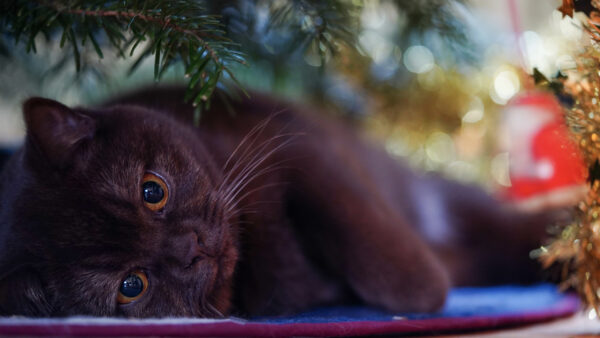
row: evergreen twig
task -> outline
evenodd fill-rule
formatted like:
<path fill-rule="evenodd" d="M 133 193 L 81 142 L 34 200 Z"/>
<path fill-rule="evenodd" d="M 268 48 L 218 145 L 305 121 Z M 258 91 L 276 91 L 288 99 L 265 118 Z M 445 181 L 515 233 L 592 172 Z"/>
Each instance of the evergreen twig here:
<path fill-rule="evenodd" d="M 137 48 L 144 44 L 146 48 L 133 63 L 131 72 L 148 56 L 154 55 L 154 78 L 158 81 L 169 67 L 179 61 L 183 62 L 189 80 L 187 98 L 200 110 L 201 103 L 208 104 L 208 99 L 225 73 L 239 85 L 229 66 L 233 63 L 245 64 L 244 55 L 238 51 L 238 46 L 225 36 L 218 16 L 206 14 L 206 10 L 195 0 L 149 0 L 145 1 L 131 0 L 118 1 L 88 0 L 36 1 L 14 0 L 0 5 L 0 28 L 2 32 L 13 36 L 16 44 L 24 42 L 27 52 L 36 52 L 36 37 L 41 34 L 50 40 L 60 38 L 60 46 L 71 45 L 76 69 L 78 72 L 82 67 L 81 49 L 89 40 L 99 58 L 104 58 L 103 47 L 112 46 L 121 57 L 133 57 Z"/>
<path fill-rule="evenodd" d="M 13 39 L 26 53 L 37 53 L 40 36 L 68 51 L 52 69 L 60 68 L 68 60 L 74 60 L 76 70 L 101 73 L 102 68 L 90 62 L 95 53 L 100 59 L 114 51 L 118 57 L 133 59 L 129 73 L 133 72 L 147 59 L 154 56 L 154 78 L 158 82 L 173 64 L 183 64 L 188 85 L 186 99 L 197 107 L 196 121 L 202 107 L 208 107 L 210 98 L 217 85 L 227 85 L 226 77 L 242 88 L 234 73 L 236 64 L 246 64 L 246 55 L 240 52 L 240 45 L 233 42 L 241 43 L 251 59 L 269 62 L 279 74 L 290 73 L 288 67 L 297 67 L 297 51 L 305 53 L 304 58 L 311 66 L 320 65 L 320 75 L 329 59 L 337 56 L 340 50 L 356 51 L 361 48 L 357 38 L 361 32 L 360 15 L 365 1 L 347 0 L 288 0 L 284 1 L 242 0 L 207 1 L 199 0 L 6 0 L 0 2 L 0 56 L 9 57 L 14 52 L 7 46 L 8 39 Z M 397 21 L 397 34 L 391 37 L 392 43 L 403 50 L 416 43 L 427 45 L 427 41 L 434 35 L 433 53 L 450 54 L 450 59 L 468 59 L 475 54 L 469 46 L 464 24 L 455 14 L 453 4 L 461 5 L 469 0 L 428 0 L 418 1 L 382 0 L 382 5 L 392 5 L 404 19 Z"/>

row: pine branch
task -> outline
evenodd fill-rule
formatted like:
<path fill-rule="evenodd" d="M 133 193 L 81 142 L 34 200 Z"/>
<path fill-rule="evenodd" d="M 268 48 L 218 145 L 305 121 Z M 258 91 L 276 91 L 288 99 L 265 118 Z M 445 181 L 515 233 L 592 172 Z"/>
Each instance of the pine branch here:
<path fill-rule="evenodd" d="M 246 57 L 229 37 L 233 37 L 253 59 L 270 65 L 279 79 L 295 72 L 307 77 L 305 82 L 317 89 L 325 66 L 342 51 L 357 55 L 361 48 L 357 38 L 361 30 L 359 19 L 364 1 L 348 0 L 289 0 L 283 1 L 237 0 L 208 1 L 196 0 L 110 0 L 6 0 L 0 2 L 0 55 L 10 54 L 11 50 L 1 40 L 13 39 L 29 53 L 36 53 L 41 36 L 71 53 L 62 59 L 74 60 L 77 71 L 96 71 L 102 68 L 92 62 L 96 54 L 100 58 L 115 52 L 120 57 L 132 60 L 130 73 L 135 71 L 148 58 L 154 59 L 154 77 L 158 82 L 174 64 L 183 64 L 188 85 L 186 99 L 197 107 L 196 121 L 202 108 L 207 108 L 215 87 L 233 83 L 239 85 L 233 70 L 243 75 L 244 71 L 234 67 L 245 62 Z M 427 45 L 431 37 L 442 43 L 430 43 L 433 52 L 442 61 L 445 53 L 450 53 L 450 59 L 468 59 L 473 53 L 465 32 L 465 26 L 456 15 L 453 5 L 463 3 L 468 0 L 428 0 L 418 1 L 382 0 L 382 4 L 393 6 L 403 18 L 397 21 L 397 34 L 390 37 L 391 43 L 403 49 L 416 43 Z M 321 65 L 316 70 L 312 66 Z M 312 89 L 319 93 L 324 91 Z"/>
<path fill-rule="evenodd" d="M 225 36 L 219 16 L 211 15 L 194 0 L 177 0 L 173 1 L 159 0 L 140 1 L 130 0 L 111 2 L 97 0 L 87 1 L 36 1 L 14 0 L 0 5 L 0 28 L 3 33 L 13 36 L 16 43 L 25 43 L 27 52 L 36 52 L 36 38 L 40 34 L 51 40 L 57 38 L 57 33 L 61 31 L 60 46 L 71 45 L 77 72 L 82 68 L 81 49 L 89 40 L 99 58 L 104 58 L 103 49 L 114 48 L 122 58 L 133 57 L 137 48 L 143 45 L 147 47 L 133 62 L 131 71 L 135 70 L 145 58 L 154 55 L 154 76 L 156 81 L 160 80 L 167 69 L 177 62 L 182 62 L 189 77 L 187 99 L 192 101 L 199 111 L 201 104 L 208 105 L 209 98 L 225 73 L 239 85 L 229 66 L 234 63 L 245 64 L 244 56 L 237 49 L 237 45 Z"/>
<path fill-rule="evenodd" d="M 272 2 L 269 7 L 270 13 L 269 28 L 274 29 L 284 29 L 295 33 L 294 41 L 304 41 L 299 47 L 307 48 L 309 52 L 316 52 L 321 60 L 321 67 L 332 56 L 336 55 L 341 50 L 341 43 L 353 49 L 358 46 L 357 39 L 359 24 L 358 19 L 362 5 L 355 1 L 345 0 L 328 0 L 324 1 L 314 0 L 297 0 L 284 2 Z"/>
<path fill-rule="evenodd" d="M 427 39 L 427 35 L 431 33 L 436 37 L 441 44 L 441 46 L 437 52 L 450 52 L 455 60 L 460 60 L 462 59 L 468 62 L 472 62 L 477 58 L 474 46 L 468 36 L 466 25 L 456 13 L 456 7 L 463 6 L 467 4 L 470 0 L 454 0 L 450 1 L 444 0 L 410 1 L 398 0 L 392 0 L 398 9 L 405 17 L 406 21 L 397 42 L 400 47 L 404 48 L 411 45 L 416 41 L 420 43 Z"/>

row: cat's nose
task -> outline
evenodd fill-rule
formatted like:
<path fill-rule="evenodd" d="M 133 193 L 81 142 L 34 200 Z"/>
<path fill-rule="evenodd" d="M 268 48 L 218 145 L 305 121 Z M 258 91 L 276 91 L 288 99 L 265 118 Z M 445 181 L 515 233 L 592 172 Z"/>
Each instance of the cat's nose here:
<path fill-rule="evenodd" d="M 212 255 L 207 251 L 199 237 L 194 231 L 188 237 L 188 246 L 189 248 L 185 258 L 184 259 L 185 265 L 186 263 L 186 268 L 190 268 L 205 258 L 212 257 Z"/>

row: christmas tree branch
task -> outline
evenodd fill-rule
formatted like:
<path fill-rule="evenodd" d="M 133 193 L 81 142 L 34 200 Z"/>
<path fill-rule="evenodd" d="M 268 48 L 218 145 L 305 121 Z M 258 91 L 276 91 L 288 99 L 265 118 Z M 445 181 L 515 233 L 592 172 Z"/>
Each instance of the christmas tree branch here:
<path fill-rule="evenodd" d="M 352 0 L 309 0 L 269 1 L 245 0 L 223 1 L 183 0 L 123 0 L 117 1 L 95 0 L 0 0 L 0 56 L 14 55 L 6 42 L 11 39 L 25 47 L 16 52 L 36 53 L 42 35 L 49 42 L 60 46 L 65 51 L 57 65 L 49 68 L 55 72 L 69 61 L 74 60 L 76 71 L 89 71 L 99 74 L 107 67 L 93 62 L 95 54 L 101 59 L 111 51 L 125 59 L 132 59 L 129 73 L 135 71 L 144 61 L 153 56 L 155 81 L 160 80 L 168 69 L 175 64 L 183 64 L 188 85 L 187 99 L 199 109 L 208 106 L 210 98 L 217 85 L 239 84 L 233 71 L 236 64 L 246 64 L 246 55 L 238 51 L 241 43 L 251 59 L 270 63 L 281 70 L 300 59 L 301 64 L 294 63 L 293 68 L 307 65 L 319 67 L 320 75 L 328 62 L 342 51 L 353 51 L 355 55 L 364 54 L 357 38 L 365 30 L 361 26 L 361 16 L 368 2 Z M 463 54 L 473 49 L 453 50 L 456 45 L 463 46 L 467 41 L 460 22 L 454 15 L 451 4 L 461 4 L 467 0 L 426 0 L 416 2 L 392 0 L 381 3 L 403 15 L 404 19 L 392 21 L 399 33 L 389 39 L 402 50 L 416 43 L 428 45 L 424 41 L 431 31 L 443 40 L 432 45 L 442 46 L 440 53 Z"/>
<path fill-rule="evenodd" d="M 41 33 L 51 41 L 56 35 L 56 31 L 62 30 L 60 41 L 61 48 L 66 44 L 71 44 L 77 72 L 81 69 L 81 49 L 89 39 L 99 59 L 105 55 L 102 50 L 109 45 L 116 49 L 122 58 L 133 57 L 138 46 L 145 44 L 146 48 L 137 58 L 132 66 L 131 71 L 135 70 L 145 58 L 154 55 L 154 76 L 158 82 L 167 69 L 176 62 L 182 62 L 186 69 L 186 75 L 189 79 L 187 100 L 191 100 L 199 110 L 201 103 L 208 104 L 208 99 L 225 73 L 237 84 L 237 80 L 228 66 L 232 63 L 246 64 L 243 55 L 237 51 L 237 46 L 226 37 L 221 27 L 220 17 L 206 14 L 206 10 L 193 0 L 167 1 L 163 0 L 106 2 L 98 0 L 88 1 L 63 1 L 43 2 L 16 0 L 1 4 L 0 25 L 2 32 L 14 36 L 15 42 L 19 43 L 22 37 L 26 37 L 26 50 L 36 52 L 36 36 Z M 130 49 L 128 56 L 124 51 Z"/>
<path fill-rule="evenodd" d="M 159 24 L 165 27 L 171 28 L 177 31 L 195 36 L 198 40 L 203 41 L 203 38 L 209 38 L 217 40 L 227 40 L 221 36 L 206 34 L 202 32 L 197 33 L 191 30 L 180 27 L 172 22 L 171 18 L 169 16 L 162 18 L 145 15 L 140 12 L 116 11 L 88 10 L 61 10 L 60 8 L 56 8 L 57 11 L 66 12 L 66 13 L 97 17 L 114 17 L 118 18 L 125 17 Z"/>

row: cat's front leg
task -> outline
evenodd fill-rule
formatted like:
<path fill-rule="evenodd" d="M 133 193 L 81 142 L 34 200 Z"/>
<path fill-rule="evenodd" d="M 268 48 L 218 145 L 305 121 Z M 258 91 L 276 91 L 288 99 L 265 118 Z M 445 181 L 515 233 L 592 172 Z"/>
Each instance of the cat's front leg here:
<path fill-rule="evenodd" d="M 429 312 L 437 310 L 444 304 L 449 285 L 448 277 L 443 267 L 428 247 L 394 208 L 392 203 L 384 197 L 368 178 L 358 176 L 351 170 L 341 171 L 326 165 L 312 171 L 312 176 L 298 179 L 299 184 L 295 189 L 295 193 L 290 202 L 289 212 L 298 232 L 304 239 L 307 249 L 329 269 L 345 280 L 354 293 L 366 303 L 399 312 Z"/>

